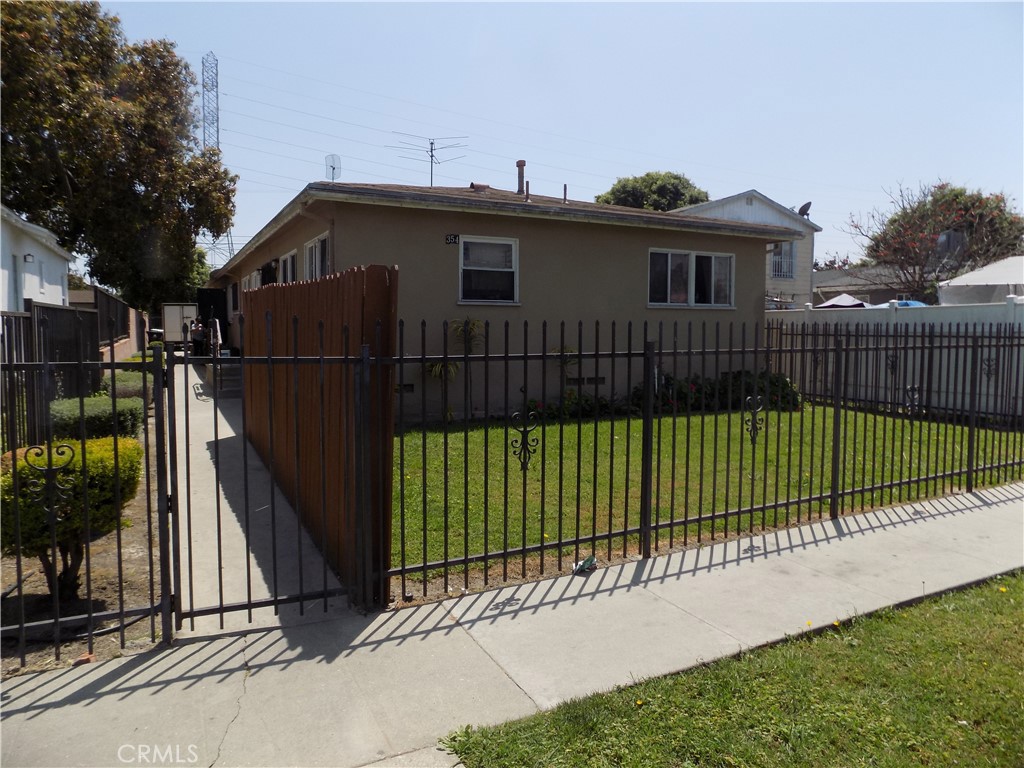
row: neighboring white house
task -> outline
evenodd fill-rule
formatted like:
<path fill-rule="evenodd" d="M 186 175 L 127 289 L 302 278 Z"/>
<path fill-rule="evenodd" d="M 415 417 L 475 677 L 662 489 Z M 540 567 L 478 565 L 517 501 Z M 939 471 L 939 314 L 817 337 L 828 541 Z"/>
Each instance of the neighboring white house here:
<path fill-rule="evenodd" d="M 679 209 L 672 212 L 716 219 L 787 227 L 803 232 L 805 237 L 799 241 L 771 243 L 767 246 L 766 261 L 766 309 L 786 309 L 799 308 L 811 300 L 814 257 L 814 234 L 822 229 L 807 217 L 772 200 L 755 189 L 735 195 Z"/>
<path fill-rule="evenodd" d="M 58 245 L 55 235 L 47 229 L 27 222 L 5 206 L 0 206 L 2 217 L 0 221 L 0 276 L 2 283 L 0 311 L 23 311 L 25 299 L 51 304 L 68 305 L 68 271 L 74 257 Z"/>

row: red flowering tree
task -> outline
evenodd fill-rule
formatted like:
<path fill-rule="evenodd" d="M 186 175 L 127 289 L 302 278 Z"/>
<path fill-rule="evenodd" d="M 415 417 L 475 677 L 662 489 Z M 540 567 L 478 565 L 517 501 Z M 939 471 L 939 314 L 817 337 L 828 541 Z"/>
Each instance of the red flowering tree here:
<path fill-rule="evenodd" d="M 1024 217 L 1010 209 L 1007 199 L 1001 194 L 988 195 L 943 183 L 910 190 L 900 187 L 896 193 L 890 193 L 891 211 L 874 210 L 864 219 L 851 218 L 847 232 L 862 242 L 867 262 L 885 267 L 884 276 L 875 278 L 882 284 L 922 301 L 935 303 L 937 283 L 1022 251 L 1024 244 Z"/>

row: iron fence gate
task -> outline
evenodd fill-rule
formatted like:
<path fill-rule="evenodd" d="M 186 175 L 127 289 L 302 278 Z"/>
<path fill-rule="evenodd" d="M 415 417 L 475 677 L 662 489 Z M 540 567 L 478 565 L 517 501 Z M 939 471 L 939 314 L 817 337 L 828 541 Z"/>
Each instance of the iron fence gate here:
<path fill-rule="evenodd" d="M 393 351 L 337 328 L 339 345 L 331 348 L 325 322 L 301 329 L 287 314 L 281 327 L 265 312 L 255 324 L 267 343 L 260 355 L 193 356 L 188 349 L 121 362 L 5 358 L 2 379 L 4 441 L 18 451 L 3 458 L 4 654 L 20 663 L 44 641 L 58 654 L 75 641 L 90 653 L 101 643 L 169 642 L 176 632 L 249 626 L 266 614 L 325 612 L 351 601 L 372 610 L 398 600 L 430 599 L 514 580 L 540 577 L 757 531 L 1021 478 L 1024 467 L 1024 340 L 1020 327 L 845 327 L 796 325 L 745 328 L 722 324 L 499 326 L 463 321 L 434 329 L 399 326 Z M 102 377 L 103 396 L 60 399 L 52 392 L 37 393 L 47 405 L 44 440 L 23 446 L 24 399 L 15 395 L 26 380 L 51 381 L 72 370 L 81 379 Z M 60 578 L 80 561 L 80 569 L 75 599 L 60 596 Z M 123 437 L 93 438 L 105 423 Z M 7 319 L 3 344 L 13 346 L 13 319 Z"/>

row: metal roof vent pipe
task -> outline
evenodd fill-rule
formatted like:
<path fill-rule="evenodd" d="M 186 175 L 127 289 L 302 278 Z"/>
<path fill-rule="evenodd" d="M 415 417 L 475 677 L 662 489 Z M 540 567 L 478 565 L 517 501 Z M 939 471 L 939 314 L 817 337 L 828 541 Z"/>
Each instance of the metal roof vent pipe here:
<path fill-rule="evenodd" d="M 518 170 L 518 183 L 517 194 L 521 195 L 524 194 L 524 184 L 526 160 L 519 160 L 515 163 Z"/>

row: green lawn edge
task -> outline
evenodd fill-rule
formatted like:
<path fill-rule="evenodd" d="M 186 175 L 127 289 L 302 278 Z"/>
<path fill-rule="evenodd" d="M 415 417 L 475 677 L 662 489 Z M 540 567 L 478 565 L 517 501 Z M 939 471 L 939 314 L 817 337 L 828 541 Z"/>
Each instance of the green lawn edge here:
<path fill-rule="evenodd" d="M 872 766 L 1024 766 L 1024 573 L 1017 572 L 899 609 L 887 609 L 833 627 L 677 674 L 564 703 L 550 711 L 499 726 L 458 730 L 441 742 L 468 767 L 547 766 L 729 767 Z"/>

